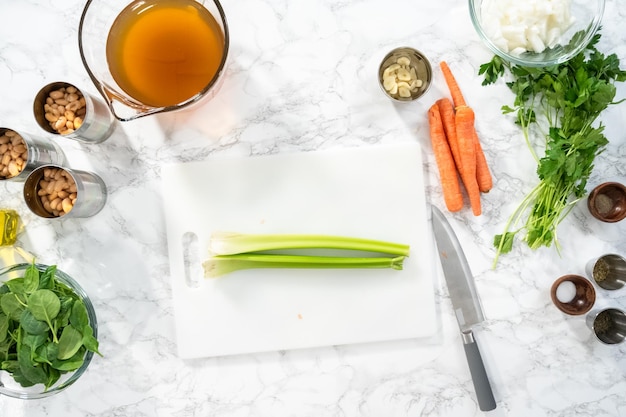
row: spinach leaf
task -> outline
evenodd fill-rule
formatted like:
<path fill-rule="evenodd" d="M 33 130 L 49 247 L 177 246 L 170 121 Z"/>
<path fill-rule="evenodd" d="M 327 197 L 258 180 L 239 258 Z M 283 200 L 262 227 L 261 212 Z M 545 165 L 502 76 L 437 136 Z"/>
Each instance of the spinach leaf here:
<path fill-rule="evenodd" d="M 48 339 L 48 334 L 40 334 L 36 335 L 27 333 L 23 335 L 22 334 L 21 345 L 25 345 L 30 347 L 34 350 L 43 345 Z"/>
<path fill-rule="evenodd" d="M 56 318 L 54 324 L 56 329 L 60 329 L 68 325 L 69 325 L 69 320 L 72 306 L 74 302 L 74 298 L 66 295 L 59 295 L 59 298 L 61 305 L 59 313 Z"/>
<path fill-rule="evenodd" d="M 52 367 L 60 371 L 64 371 L 66 372 L 73 371 L 79 368 L 83 364 L 86 351 L 85 347 L 81 347 L 72 357 L 66 360 L 58 360 L 53 361 Z"/>
<path fill-rule="evenodd" d="M 18 350 L 18 358 L 19 368 L 24 378 L 34 385 L 41 383 L 45 384 L 48 379 L 48 377 L 42 366 L 33 362 L 31 352 L 31 347 L 23 344 Z"/>
<path fill-rule="evenodd" d="M 0 307 L 7 316 L 13 320 L 19 321 L 22 312 L 25 308 L 25 304 L 21 300 L 17 294 L 9 293 L 3 295 L 0 299 Z"/>
<path fill-rule="evenodd" d="M 19 371 L 20 366 L 16 356 L 14 359 L 7 359 L 1 362 L 0 365 L 0 369 L 4 370 L 10 373 L 13 373 Z"/>
<path fill-rule="evenodd" d="M 66 360 L 72 357 L 79 349 L 83 344 L 83 335 L 71 325 L 64 328 L 61 335 L 59 339 L 58 348 L 58 360 Z"/>
<path fill-rule="evenodd" d="M 90 325 L 86 325 L 83 329 L 83 339 L 82 341 L 84 346 L 90 351 L 102 356 L 102 355 L 99 351 L 99 343 L 95 337 L 94 338 L 94 333 L 92 328 Z"/>
<path fill-rule="evenodd" d="M 39 288 L 40 280 L 40 276 L 38 268 L 28 268 L 25 273 L 23 280 L 24 288 L 25 292 L 29 294 L 34 292 Z M 10 280 L 13 281 L 15 280 Z"/>
<path fill-rule="evenodd" d="M 38 335 L 46 334 L 49 329 L 47 323 L 36 319 L 30 311 L 31 310 L 24 309 L 21 315 L 20 322 L 21 327 L 29 334 Z"/>
<path fill-rule="evenodd" d="M 6 284 L 10 291 L 11 292 L 17 295 L 24 295 L 27 293 L 25 287 L 23 278 L 16 278 L 14 279 L 8 280 Z"/>
<path fill-rule="evenodd" d="M 89 325 L 89 319 L 86 307 L 83 302 L 79 300 L 75 300 L 72 305 L 71 314 L 69 318 L 70 323 L 77 329 L 82 329 Z"/>
<path fill-rule="evenodd" d="M 59 380 L 62 372 L 50 366 L 48 366 L 46 370 L 48 375 L 47 381 L 45 383 L 46 390 L 50 388 L 55 383 Z"/>
<path fill-rule="evenodd" d="M 51 341 L 37 348 L 34 355 L 34 360 L 41 363 L 46 363 L 52 366 L 52 362 L 58 359 L 58 344 Z"/>
<path fill-rule="evenodd" d="M 56 266 L 49 266 L 45 271 L 40 274 L 39 281 L 39 285 L 38 289 L 53 289 L 55 284 Z"/>
<path fill-rule="evenodd" d="M 8 335 L 9 325 L 9 319 L 4 313 L 0 312 L 0 343 L 6 340 Z"/>
<path fill-rule="evenodd" d="M 40 289 L 31 294 L 28 300 L 28 309 L 36 319 L 46 322 L 54 332 L 54 328 L 51 321 L 58 315 L 61 305 L 59 298 L 53 291 L 45 289 Z M 56 334 L 53 333 L 53 337 L 56 341 Z"/>

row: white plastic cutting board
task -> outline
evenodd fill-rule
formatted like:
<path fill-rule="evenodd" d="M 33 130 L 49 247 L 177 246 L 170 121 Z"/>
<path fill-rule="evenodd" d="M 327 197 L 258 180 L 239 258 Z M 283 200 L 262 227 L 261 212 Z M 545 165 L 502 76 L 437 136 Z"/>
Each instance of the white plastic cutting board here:
<path fill-rule="evenodd" d="M 427 220 L 420 147 L 412 144 L 362 147 L 357 148 L 251 157 L 212 157 L 205 161 L 164 166 L 162 171 L 173 297 L 179 357 L 192 358 L 412 338 L 427 337 L 435 332 L 433 277 L 435 273 L 430 225 Z M 326 234 L 377 239 L 409 244 L 412 251 L 402 270 L 258 270 L 238 271 L 220 278 L 203 279 L 201 264 L 207 257 L 208 242 L 211 232 L 216 230 L 252 233 Z M 194 242 L 192 251 L 184 249 L 189 241 Z"/>

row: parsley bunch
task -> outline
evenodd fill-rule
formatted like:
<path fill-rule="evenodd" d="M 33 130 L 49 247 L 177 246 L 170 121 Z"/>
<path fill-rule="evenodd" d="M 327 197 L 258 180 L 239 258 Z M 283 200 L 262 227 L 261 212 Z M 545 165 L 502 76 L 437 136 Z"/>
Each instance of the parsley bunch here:
<path fill-rule="evenodd" d="M 483 85 L 491 84 L 508 73 L 513 80 L 505 83 L 515 95 L 513 107 L 506 105 L 502 107 L 503 114 L 515 114 L 517 124 L 521 126 L 525 140 L 538 164 L 537 173 L 540 181 L 526 196 L 507 221 L 504 232 L 494 237 L 494 245 L 497 250 L 494 267 L 500 254 L 509 252 L 512 248 L 515 235 L 525 229 L 524 241 L 533 249 L 550 245 L 554 242 L 558 250 L 557 226 L 586 193 L 585 186 L 594 166 L 594 160 L 606 147 L 608 140 L 603 134 L 604 126 L 596 121 L 603 111 L 614 102 L 616 91 L 615 82 L 626 81 L 626 71 L 620 69 L 620 62 L 615 54 L 606 56 L 596 48 L 601 34 L 596 34 L 584 51 L 567 62 L 557 65 L 538 68 L 514 65 L 496 56 L 490 62 L 480 66 L 479 74 L 484 76 Z M 545 139 L 545 155 L 540 158 L 533 148 L 530 137 L 535 128 Z M 515 230 L 511 230 L 527 212 L 526 223 Z"/>
<path fill-rule="evenodd" d="M 23 277 L 11 279 L 0 286 L 0 370 L 8 371 L 21 386 L 28 387 L 38 384 L 44 384 L 46 391 L 57 382 L 62 374 L 76 370 L 83 365 L 86 353 L 90 351 L 99 354 L 97 340 L 94 336 L 85 304 L 71 288 L 56 279 L 56 266 L 50 266 L 41 270 L 33 263 L 26 268 Z"/>

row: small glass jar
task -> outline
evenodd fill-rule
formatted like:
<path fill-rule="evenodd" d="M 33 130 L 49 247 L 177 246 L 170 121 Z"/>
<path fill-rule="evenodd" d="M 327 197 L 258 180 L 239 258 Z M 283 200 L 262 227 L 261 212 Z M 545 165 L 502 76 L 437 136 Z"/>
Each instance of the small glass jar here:
<path fill-rule="evenodd" d="M 15 244 L 19 230 L 20 221 L 20 217 L 18 213 L 14 210 L 10 209 L 0 209 L 0 246 L 11 246 Z"/>

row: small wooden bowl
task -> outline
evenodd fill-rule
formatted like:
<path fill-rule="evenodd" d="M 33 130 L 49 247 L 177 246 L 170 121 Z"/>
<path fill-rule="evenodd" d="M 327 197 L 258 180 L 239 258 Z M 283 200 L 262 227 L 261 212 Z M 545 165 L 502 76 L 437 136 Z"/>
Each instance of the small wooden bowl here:
<path fill-rule="evenodd" d="M 596 299 L 596 293 L 592 283 L 587 279 L 579 275 L 570 274 L 561 277 L 554 282 L 551 289 L 551 298 L 556 307 L 563 312 L 570 315 L 581 315 L 590 311 L 594 304 Z M 568 301 L 561 301 L 557 296 L 557 290 L 561 284 L 567 281 L 573 283 L 575 287 L 575 293 L 572 299 Z"/>
<path fill-rule="evenodd" d="M 611 223 L 617 222 L 623 220 L 626 216 L 626 188 L 623 184 L 615 182 L 605 182 L 594 188 L 589 195 L 587 200 L 589 212 L 596 218 L 601 221 Z"/>

